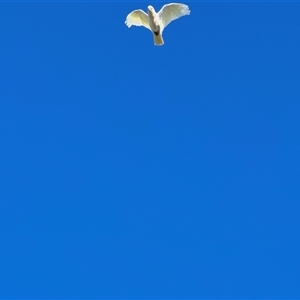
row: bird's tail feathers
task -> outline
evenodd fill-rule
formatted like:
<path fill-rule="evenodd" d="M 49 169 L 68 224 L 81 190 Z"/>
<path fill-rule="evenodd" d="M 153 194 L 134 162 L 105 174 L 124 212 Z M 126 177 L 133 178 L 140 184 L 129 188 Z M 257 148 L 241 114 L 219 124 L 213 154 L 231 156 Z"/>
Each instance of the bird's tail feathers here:
<path fill-rule="evenodd" d="M 154 44 L 157 46 L 163 45 L 164 43 L 164 42 L 163 38 L 161 34 L 155 35 L 157 34 L 153 33 L 154 40 Z"/>

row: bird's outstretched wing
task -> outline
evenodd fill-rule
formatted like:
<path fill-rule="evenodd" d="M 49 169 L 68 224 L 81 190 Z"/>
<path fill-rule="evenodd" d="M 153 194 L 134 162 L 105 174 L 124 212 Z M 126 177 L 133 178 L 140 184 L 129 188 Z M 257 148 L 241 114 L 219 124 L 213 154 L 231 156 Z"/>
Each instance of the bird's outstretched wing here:
<path fill-rule="evenodd" d="M 130 13 L 127 17 L 125 23 L 129 28 L 133 25 L 138 26 L 143 26 L 151 30 L 149 25 L 148 16 L 143 10 L 139 9 L 140 10 L 135 10 Z"/>
<path fill-rule="evenodd" d="M 161 20 L 163 27 L 165 27 L 172 21 L 181 17 L 182 16 L 191 14 L 188 6 L 184 4 L 178 3 L 171 3 L 163 6 L 161 10 L 158 13 L 159 17 Z"/>

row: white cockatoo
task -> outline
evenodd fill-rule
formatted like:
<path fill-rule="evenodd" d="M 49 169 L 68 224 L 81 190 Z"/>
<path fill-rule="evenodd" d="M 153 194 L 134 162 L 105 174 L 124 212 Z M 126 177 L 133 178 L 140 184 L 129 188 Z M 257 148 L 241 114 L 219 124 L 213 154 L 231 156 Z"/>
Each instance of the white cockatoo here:
<path fill-rule="evenodd" d="M 154 45 L 163 45 L 164 41 L 162 35 L 164 28 L 172 21 L 181 17 L 182 16 L 189 15 L 190 13 L 189 7 L 187 5 L 179 3 L 171 3 L 163 6 L 157 14 L 152 6 L 148 6 L 148 14 L 144 12 L 144 11 L 140 9 L 132 11 L 127 17 L 125 23 L 129 29 L 132 25 L 139 26 L 143 26 L 147 28 L 152 31 L 154 39 Z"/>

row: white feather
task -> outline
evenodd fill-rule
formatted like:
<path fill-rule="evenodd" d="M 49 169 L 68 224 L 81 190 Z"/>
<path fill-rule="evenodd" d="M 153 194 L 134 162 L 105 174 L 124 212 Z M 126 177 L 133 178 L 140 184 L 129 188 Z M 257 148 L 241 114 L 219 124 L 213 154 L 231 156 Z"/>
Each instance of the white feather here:
<path fill-rule="evenodd" d="M 190 13 L 189 7 L 187 5 L 179 3 L 172 3 L 164 5 L 158 13 L 158 14 L 163 26 L 162 30 L 171 22 L 174 20 L 186 15 L 189 15 Z"/>
<path fill-rule="evenodd" d="M 127 17 L 125 23 L 128 27 L 129 29 L 132 25 L 139 26 L 143 26 L 150 30 L 151 30 L 149 25 L 148 14 L 146 14 L 143 10 L 139 9 L 140 10 L 135 10 L 130 13 Z"/>

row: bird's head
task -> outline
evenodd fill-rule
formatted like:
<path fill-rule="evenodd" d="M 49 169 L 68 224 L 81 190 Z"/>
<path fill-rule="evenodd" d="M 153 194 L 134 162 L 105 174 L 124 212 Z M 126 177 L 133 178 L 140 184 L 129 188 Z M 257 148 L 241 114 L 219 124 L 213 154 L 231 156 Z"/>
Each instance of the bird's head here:
<path fill-rule="evenodd" d="M 152 12 L 153 14 L 155 11 L 153 7 L 154 6 L 149 5 L 148 7 L 148 11 Z"/>

